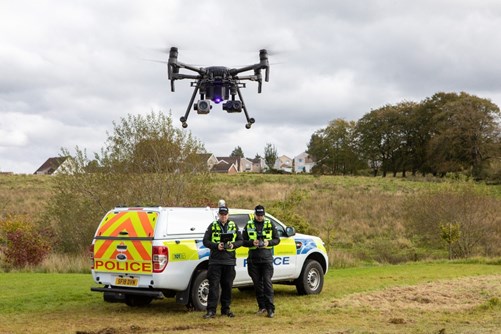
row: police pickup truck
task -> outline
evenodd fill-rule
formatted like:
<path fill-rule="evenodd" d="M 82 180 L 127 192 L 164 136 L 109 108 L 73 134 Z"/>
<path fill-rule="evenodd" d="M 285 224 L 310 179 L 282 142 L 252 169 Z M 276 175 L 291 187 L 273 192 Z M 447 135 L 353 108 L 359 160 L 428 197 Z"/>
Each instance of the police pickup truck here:
<path fill-rule="evenodd" d="M 152 207 L 117 207 L 106 214 L 97 228 L 91 247 L 93 280 L 99 285 L 91 288 L 92 291 L 102 292 L 105 302 L 123 302 L 130 306 L 140 306 L 149 304 L 152 300 L 167 297 L 175 297 L 177 302 L 196 310 L 206 310 L 208 291 L 207 269 L 210 250 L 203 246 L 202 240 L 205 230 L 217 216 L 217 209 L 208 208 Z M 323 289 L 324 276 L 328 269 L 328 257 L 322 240 L 318 237 L 296 233 L 294 227 L 288 227 L 267 212 L 266 217 L 275 223 L 281 240 L 280 244 L 274 247 L 274 270 L 273 283 L 278 284 L 294 284 L 299 295 L 319 294 Z M 241 247 L 236 250 L 237 263 L 234 287 L 239 288 L 252 287 L 252 281 L 247 273 L 246 263 L 248 248 Z M 253 218 L 254 210 L 236 209 L 230 208 L 230 220 L 234 221 L 241 231 L 249 220 Z"/>

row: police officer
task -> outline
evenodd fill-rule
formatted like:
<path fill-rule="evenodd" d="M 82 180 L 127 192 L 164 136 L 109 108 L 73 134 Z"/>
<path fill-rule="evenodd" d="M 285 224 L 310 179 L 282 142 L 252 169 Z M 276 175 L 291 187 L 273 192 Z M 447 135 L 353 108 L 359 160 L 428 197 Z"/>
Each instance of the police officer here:
<path fill-rule="evenodd" d="M 229 210 L 225 205 L 218 208 L 218 219 L 209 225 L 204 235 L 203 242 L 204 246 L 210 249 L 209 263 L 207 277 L 209 281 L 209 290 L 207 308 L 207 312 L 203 317 L 207 319 L 215 317 L 219 296 L 219 287 L 221 287 L 221 314 L 230 317 L 234 317 L 234 313 L 230 311 L 230 307 L 232 296 L 232 286 L 236 274 L 235 269 L 236 262 L 235 249 L 241 246 L 243 242 L 242 237 L 235 223 L 228 219 Z M 221 233 L 232 233 L 232 240 L 226 243 L 221 242 Z"/>
<path fill-rule="evenodd" d="M 262 314 L 267 313 L 268 317 L 273 318 L 275 313 L 274 294 L 272 282 L 272 278 L 274 270 L 273 265 L 273 246 L 278 245 L 280 241 L 276 227 L 268 218 L 265 218 L 265 208 L 261 205 L 255 206 L 254 218 L 248 222 L 242 234 L 244 247 L 249 247 L 247 263 L 248 273 L 252 280 L 254 285 L 258 306 L 259 308 L 257 314 Z"/>

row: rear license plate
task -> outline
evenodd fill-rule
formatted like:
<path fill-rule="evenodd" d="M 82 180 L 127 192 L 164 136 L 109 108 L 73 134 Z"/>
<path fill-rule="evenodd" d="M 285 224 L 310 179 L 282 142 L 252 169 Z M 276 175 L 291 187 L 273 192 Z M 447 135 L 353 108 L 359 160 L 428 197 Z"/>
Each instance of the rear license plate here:
<path fill-rule="evenodd" d="M 138 286 L 138 279 L 136 278 L 116 278 L 115 281 L 115 285 L 126 286 Z"/>

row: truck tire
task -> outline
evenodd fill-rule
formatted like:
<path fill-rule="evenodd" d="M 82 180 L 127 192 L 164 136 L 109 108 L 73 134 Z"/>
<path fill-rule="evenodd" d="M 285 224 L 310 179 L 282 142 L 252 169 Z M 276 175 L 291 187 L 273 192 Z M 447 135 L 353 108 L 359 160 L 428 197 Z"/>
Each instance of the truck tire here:
<path fill-rule="evenodd" d="M 209 289 L 209 282 L 207 278 L 207 270 L 200 270 L 195 274 L 190 293 L 190 299 L 191 305 L 195 311 L 205 311 L 207 306 L 208 295 Z"/>
<path fill-rule="evenodd" d="M 324 274 L 322 266 L 315 260 L 307 260 L 304 264 L 300 275 L 296 281 L 296 285 L 297 293 L 300 295 L 318 294 L 322 291 L 324 280 Z"/>
<path fill-rule="evenodd" d="M 152 299 L 153 298 L 145 296 L 129 295 L 125 295 L 125 304 L 131 307 L 140 307 L 148 305 L 151 303 Z"/>

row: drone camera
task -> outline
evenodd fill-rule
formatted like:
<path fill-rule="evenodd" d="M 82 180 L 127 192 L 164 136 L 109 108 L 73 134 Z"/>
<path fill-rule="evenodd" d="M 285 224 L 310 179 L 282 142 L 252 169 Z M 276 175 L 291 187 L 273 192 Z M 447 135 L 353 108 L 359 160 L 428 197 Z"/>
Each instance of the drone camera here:
<path fill-rule="evenodd" d="M 210 100 L 199 100 L 194 106 L 194 108 L 197 112 L 199 114 L 207 114 L 211 111 L 210 110 L 212 107 L 210 103 Z"/>
<path fill-rule="evenodd" d="M 225 102 L 223 105 L 223 110 L 225 110 L 229 113 L 238 113 L 242 111 L 242 102 L 237 100 L 232 100 Z"/>

